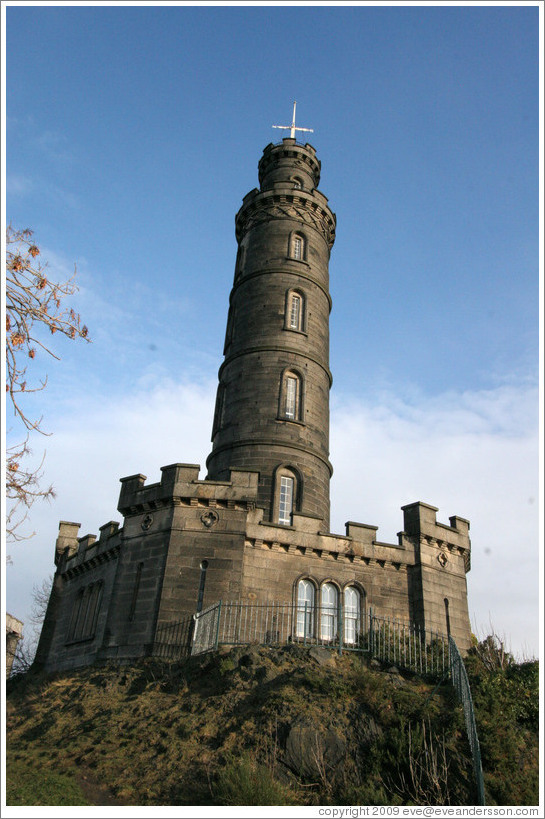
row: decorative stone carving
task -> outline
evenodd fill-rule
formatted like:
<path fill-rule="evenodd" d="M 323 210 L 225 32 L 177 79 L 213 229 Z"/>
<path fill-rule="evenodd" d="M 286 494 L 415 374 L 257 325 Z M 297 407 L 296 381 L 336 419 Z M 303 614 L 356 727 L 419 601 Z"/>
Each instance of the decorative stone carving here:
<path fill-rule="evenodd" d="M 208 511 L 202 514 L 200 519 L 204 526 L 209 529 L 217 523 L 219 519 L 218 513 L 212 510 L 208 510 Z"/>
<path fill-rule="evenodd" d="M 444 568 L 448 562 L 448 558 L 445 552 L 441 552 L 438 556 L 437 559 L 443 569 Z"/>
<path fill-rule="evenodd" d="M 141 523 L 141 528 L 145 531 L 149 530 L 153 523 L 153 516 L 150 514 L 146 514 L 143 519 Z"/>
<path fill-rule="evenodd" d="M 322 233 L 330 249 L 333 245 L 335 237 L 335 225 L 325 209 L 309 203 L 301 197 L 294 197 L 292 203 L 284 196 L 276 196 L 252 204 L 252 205 L 238 213 L 236 225 L 237 238 L 239 242 L 248 230 L 258 224 L 281 218 L 295 219 L 311 226 Z"/>

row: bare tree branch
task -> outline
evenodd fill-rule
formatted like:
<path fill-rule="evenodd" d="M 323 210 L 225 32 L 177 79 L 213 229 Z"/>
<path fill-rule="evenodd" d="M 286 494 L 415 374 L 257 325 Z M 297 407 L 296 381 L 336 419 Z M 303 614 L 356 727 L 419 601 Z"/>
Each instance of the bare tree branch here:
<path fill-rule="evenodd" d="M 75 281 L 76 271 L 68 281 L 61 283 L 52 281 L 47 274 L 47 263 L 35 262 L 41 251 L 33 242 L 31 229 L 15 230 L 10 225 L 6 230 L 6 392 L 10 398 L 14 415 L 28 431 L 35 431 L 45 435 L 49 434 L 42 429 L 42 418 L 34 419 L 28 415 L 21 401 L 21 395 L 42 391 L 47 386 L 47 376 L 37 377 L 35 383 L 29 385 L 27 378 L 28 359 L 35 360 L 38 350 L 57 360 L 60 358 L 40 336 L 40 330 L 48 329 L 51 334 L 59 333 L 70 339 L 81 338 L 89 342 L 87 326 L 81 324 L 80 316 L 63 302 L 78 291 Z M 43 459 L 37 469 L 25 469 L 22 463 L 31 453 L 27 437 L 23 442 L 8 448 L 6 460 L 6 477 L 7 497 L 10 502 L 6 529 L 8 539 L 14 541 L 26 539 L 33 535 L 21 535 L 18 530 L 28 516 L 28 511 L 37 498 L 52 499 L 54 492 L 51 486 L 45 489 L 41 487 Z"/>

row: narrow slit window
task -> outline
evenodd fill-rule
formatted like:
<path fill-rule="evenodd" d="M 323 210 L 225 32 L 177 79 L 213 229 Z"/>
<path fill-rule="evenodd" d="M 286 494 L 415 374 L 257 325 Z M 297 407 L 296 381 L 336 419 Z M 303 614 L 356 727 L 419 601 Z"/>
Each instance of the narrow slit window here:
<path fill-rule="evenodd" d="M 279 513 L 278 520 L 280 524 L 287 525 L 291 525 L 292 519 L 294 488 L 294 478 L 286 476 L 282 476 L 280 482 L 279 507 Z"/>
<path fill-rule="evenodd" d="M 291 297 L 290 313 L 289 318 L 289 328 L 297 330 L 301 329 L 301 306 L 302 300 L 300 295 L 293 293 Z"/>
<path fill-rule="evenodd" d="M 293 376 L 286 376 L 285 395 L 285 417 L 291 420 L 295 420 L 297 415 L 298 395 L 298 379 Z"/>

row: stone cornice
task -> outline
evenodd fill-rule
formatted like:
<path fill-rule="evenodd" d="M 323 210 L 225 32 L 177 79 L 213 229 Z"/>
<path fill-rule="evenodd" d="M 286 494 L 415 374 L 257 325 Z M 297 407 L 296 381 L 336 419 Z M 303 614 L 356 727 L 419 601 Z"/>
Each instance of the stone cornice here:
<path fill-rule="evenodd" d="M 283 441 L 276 438 L 268 437 L 264 437 L 248 438 L 231 442 L 214 448 L 208 457 L 206 462 L 208 467 L 209 462 L 221 452 L 247 446 L 265 446 L 281 450 L 285 452 L 290 449 L 304 452 L 325 464 L 331 475 L 333 474 L 333 468 L 328 458 L 321 455 L 312 447 L 299 445 L 290 441 Z"/>
<path fill-rule="evenodd" d="M 293 194 L 277 193 L 273 191 L 264 191 L 257 194 L 241 207 L 236 217 L 236 238 L 239 243 L 247 231 L 259 224 L 268 222 L 274 219 L 288 219 L 298 221 L 314 229 L 322 235 L 330 250 L 335 242 L 336 218 L 327 206 L 322 206 L 312 195 L 299 191 Z"/>
<path fill-rule="evenodd" d="M 76 565 L 66 568 L 61 574 L 62 580 L 69 580 L 79 575 L 83 574 L 104 563 L 108 562 L 117 558 L 120 552 L 122 542 L 118 541 L 115 545 L 110 548 L 96 554 L 92 557 L 84 560 Z"/>
<path fill-rule="evenodd" d="M 331 370 L 316 358 L 306 353 L 304 353 L 299 349 L 286 346 L 264 344 L 262 345 L 255 345 L 251 347 L 246 347 L 238 352 L 228 354 L 219 369 L 218 376 L 220 379 L 227 365 L 236 359 L 242 356 L 265 352 L 284 353 L 300 358 L 306 359 L 313 362 L 324 371 L 328 379 L 330 389 L 333 381 Z"/>
<path fill-rule="evenodd" d="M 298 279 L 303 279 L 314 285 L 324 294 L 328 301 L 329 305 L 329 310 L 331 313 L 332 302 L 332 298 L 326 287 L 311 275 L 308 274 L 304 268 L 311 268 L 307 262 L 300 262 L 287 257 L 282 262 L 281 268 L 278 264 L 272 263 L 267 267 L 260 268 L 249 273 L 245 273 L 237 278 L 234 283 L 230 296 L 230 302 L 231 304 L 235 292 L 247 282 L 256 277 L 278 273 L 285 277 L 286 274 L 292 275 Z"/>

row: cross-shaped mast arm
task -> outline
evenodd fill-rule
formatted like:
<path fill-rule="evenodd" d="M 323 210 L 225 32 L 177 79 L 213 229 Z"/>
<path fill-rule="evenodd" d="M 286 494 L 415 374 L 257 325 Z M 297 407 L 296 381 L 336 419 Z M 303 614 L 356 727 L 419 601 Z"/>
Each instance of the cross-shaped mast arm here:
<path fill-rule="evenodd" d="M 274 125 L 271 127 L 286 130 L 290 130 L 290 138 L 295 139 L 295 131 L 308 132 L 313 133 L 313 129 L 306 128 L 300 127 L 296 127 L 295 123 L 296 111 L 296 101 L 294 101 L 293 107 L 293 111 L 292 122 L 290 126 L 286 126 Z"/>

